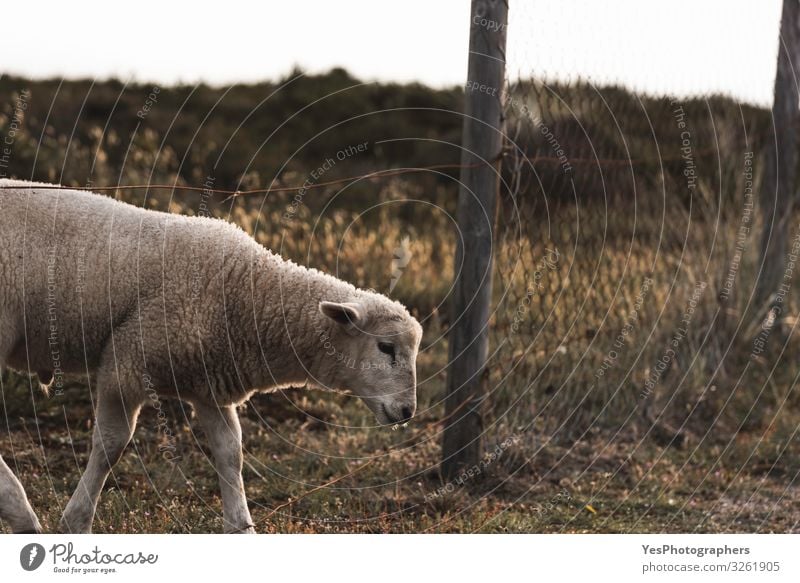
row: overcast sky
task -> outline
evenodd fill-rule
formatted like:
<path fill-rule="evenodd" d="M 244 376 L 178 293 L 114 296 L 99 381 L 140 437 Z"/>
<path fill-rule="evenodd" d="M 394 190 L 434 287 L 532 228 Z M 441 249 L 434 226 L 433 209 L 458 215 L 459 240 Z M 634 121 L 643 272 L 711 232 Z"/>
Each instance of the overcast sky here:
<path fill-rule="evenodd" d="M 365 80 L 419 81 L 436 86 L 459 84 L 465 79 L 470 0 L 284 0 L 228 0 L 213 2 L 116 2 L 93 0 L 58 2 L 26 0 L 9 7 L 0 26 L 0 72 L 39 77 L 115 77 L 167 84 L 204 81 L 216 84 L 279 78 L 297 65 L 314 73 L 341 65 Z M 580 1 L 510 0 L 508 61 L 510 76 L 588 77 L 600 83 L 613 80 L 647 91 L 686 94 L 723 92 L 752 103 L 771 103 L 780 13 L 779 0 L 650 0 Z"/>

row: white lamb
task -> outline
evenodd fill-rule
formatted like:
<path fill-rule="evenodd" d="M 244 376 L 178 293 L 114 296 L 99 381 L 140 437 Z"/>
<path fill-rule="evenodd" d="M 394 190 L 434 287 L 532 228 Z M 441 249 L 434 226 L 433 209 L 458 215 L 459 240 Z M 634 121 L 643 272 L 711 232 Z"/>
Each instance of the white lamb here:
<path fill-rule="evenodd" d="M 62 374 L 93 375 L 96 398 L 96 422 L 88 465 L 62 516 L 60 528 L 66 532 L 89 532 L 103 484 L 132 436 L 140 409 L 152 392 L 190 402 L 210 442 L 222 494 L 224 531 L 254 532 L 242 481 L 241 431 L 235 407 L 256 392 L 306 384 L 330 390 L 350 391 L 362 398 L 381 424 L 403 423 L 414 415 L 416 404 L 416 360 L 422 327 L 402 305 L 374 292 L 361 290 L 331 276 L 287 262 L 261 246 L 239 228 L 221 220 L 175 215 L 135 207 L 95 193 L 37 188 L 40 184 L 0 179 L 0 196 L 0 366 L 37 373 L 42 383 L 60 383 Z M 0 457 L 0 515 L 15 532 L 39 532 L 41 527 L 19 482 Z"/>

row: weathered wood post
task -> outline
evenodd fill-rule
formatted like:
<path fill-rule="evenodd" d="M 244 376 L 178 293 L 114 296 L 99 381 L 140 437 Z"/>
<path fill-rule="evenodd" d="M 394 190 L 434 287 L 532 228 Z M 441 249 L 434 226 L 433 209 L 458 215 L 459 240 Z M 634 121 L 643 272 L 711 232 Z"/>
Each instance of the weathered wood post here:
<path fill-rule="evenodd" d="M 505 54 L 508 4 L 507 0 L 471 0 L 470 33 L 467 81 L 465 87 L 465 112 L 463 126 L 460 183 L 456 220 L 460 231 L 456 253 L 455 278 L 449 334 L 449 366 L 447 375 L 445 408 L 446 422 L 443 438 L 442 474 L 447 478 L 455 477 L 460 471 L 479 462 L 482 454 L 482 403 L 486 393 L 486 363 L 488 352 L 488 322 L 491 314 L 493 236 L 497 206 L 497 195 L 499 184 L 499 158 L 503 144 L 503 98 L 505 78 Z"/>
<path fill-rule="evenodd" d="M 765 312 L 776 311 L 775 316 L 780 316 L 781 302 L 777 295 L 783 279 L 788 248 L 788 228 L 796 190 L 797 143 L 797 126 L 800 119 L 800 91 L 798 87 L 800 74 L 800 0 L 784 0 L 780 29 L 780 37 L 772 113 L 774 130 L 766 144 L 764 178 L 761 190 L 761 214 L 763 222 L 759 262 L 761 270 L 756 286 L 756 307 L 759 317 L 763 319 Z"/>

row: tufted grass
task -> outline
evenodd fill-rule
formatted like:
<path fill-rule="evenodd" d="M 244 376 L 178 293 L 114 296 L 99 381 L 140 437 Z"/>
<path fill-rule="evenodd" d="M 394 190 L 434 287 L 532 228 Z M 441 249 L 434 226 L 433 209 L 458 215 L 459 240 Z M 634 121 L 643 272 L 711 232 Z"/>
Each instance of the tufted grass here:
<path fill-rule="evenodd" d="M 256 228 L 279 219 L 253 210 L 234 212 L 235 219 L 264 243 L 288 257 L 333 272 L 358 284 L 388 292 L 392 255 L 398 241 L 409 235 L 412 258 L 392 293 L 428 320 L 419 363 L 420 413 L 407 429 L 396 431 L 375 427 L 370 412 L 353 397 L 298 390 L 258 396 L 240 410 L 245 439 L 245 481 L 253 518 L 260 532 L 796 532 L 798 528 L 800 449 L 796 433 L 798 416 L 790 349 L 776 361 L 752 358 L 747 368 L 749 343 L 741 342 L 726 355 L 723 375 L 708 367 L 715 345 L 705 339 L 717 308 L 716 278 L 698 273 L 709 234 L 697 228 L 686 243 L 667 240 L 659 255 L 645 239 L 653 233 L 642 227 L 641 242 L 597 246 L 590 224 L 587 238 L 576 248 L 566 230 L 559 240 L 505 241 L 498 255 L 497 297 L 507 294 L 492 320 L 493 347 L 507 339 L 490 366 L 491 379 L 485 443 L 488 452 L 511 437 L 514 441 L 478 475 L 448 489 L 438 473 L 446 357 L 447 297 L 454 241 L 443 232 L 425 232 L 382 216 L 375 225 L 351 225 L 342 254 L 334 252 L 353 217 L 342 210 L 327 218 L 313 237 L 307 220 L 298 220 L 289 236 Z M 222 504 L 204 440 L 189 408 L 168 401 L 164 406 L 180 460 L 170 464 L 158 451 L 163 442 L 153 408 L 144 411 L 133 442 L 108 482 L 98 509 L 95 532 L 220 532 Z M 46 530 L 53 530 L 87 460 L 93 427 L 87 388 L 76 382 L 64 395 L 48 398 L 30 389 L 28 378 L 5 372 L 3 388 L 6 401 L 0 450 L 21 478 Z M 673 334 L 692 287 L 701 277 L 709 282 L 679 352 L 680 356 L 642 407 L 639 395 L 644 379 Z M 655 281 L 615 362 L 598 383 L 596 373 L 613 342 L 634 311 L 644 272 Z M 533 307 L 514 323 L 514 307 L 539 269 Z M 556 266 L 536 265 L 553 244 L 564 250 Z M 739 299 L 725 308 L 740 320 L 743 305 Z M 515 253 L 521 256 L 518 272 L 508 266 Z M 722 252 L 711 265 L 718 270 L 726 264 Z M 781 322 L 790 342 L 792 320 Z"/>

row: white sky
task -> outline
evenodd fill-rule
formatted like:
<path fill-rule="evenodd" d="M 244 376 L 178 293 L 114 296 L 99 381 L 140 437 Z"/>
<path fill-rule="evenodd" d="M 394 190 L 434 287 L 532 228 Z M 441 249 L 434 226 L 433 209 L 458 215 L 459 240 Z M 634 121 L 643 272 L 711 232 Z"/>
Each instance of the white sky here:
<path fill-rule="evenodd" d="M 55 1 L 25 0 L 9 6 L 0 28 L 0 72 L 37 77 L 121 77 L 167 84 L 204 80 L 213 84 L 274 79 L 287 73 L 296 64 L 314 73 L 341 65 L 362 79 L 420 81 L 438 87 L 462 83 L 465 79 L 470 0 L 254 0 L 129 2 L 90 0 Z M 772 99 L 780 13 L 780 0 L 583 0 L 511 0 L 508 47 L 509 75 L 536 73 L 556 77 L 589 76 L 598 83 L 613 79 L 642 90 L 683 94 L 723 92 L 747 101 L 767 105 Z"/>

